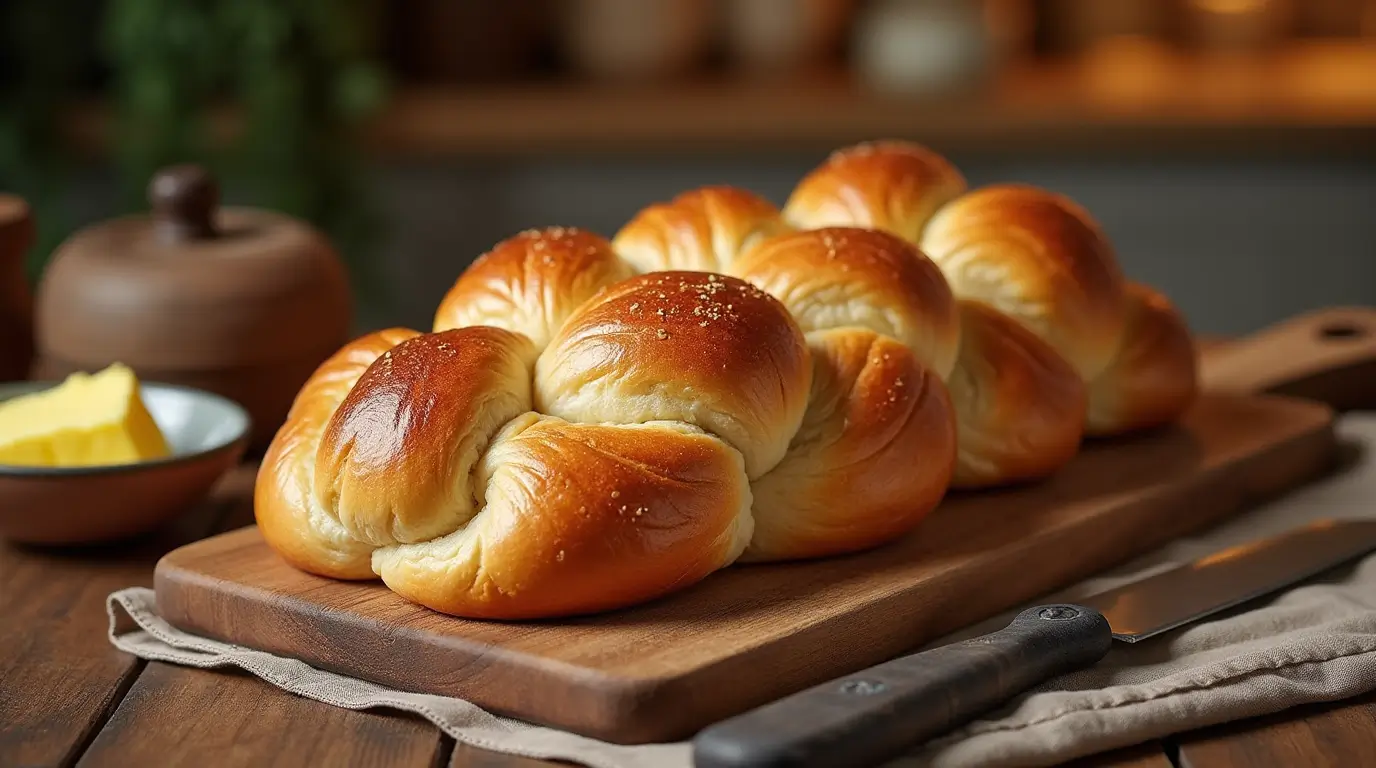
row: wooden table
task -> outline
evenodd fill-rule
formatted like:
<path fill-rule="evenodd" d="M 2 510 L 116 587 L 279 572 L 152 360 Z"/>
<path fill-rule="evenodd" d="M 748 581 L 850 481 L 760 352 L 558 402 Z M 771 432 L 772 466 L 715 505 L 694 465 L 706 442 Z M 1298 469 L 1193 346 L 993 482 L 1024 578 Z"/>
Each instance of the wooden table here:
<path fill-rule="evenodd" d="M 251 523 L 251 466 L 227 475 L 210 500 L 164 533 L 137 546 L 54 553 L 0 544 L 0 766 L 267 765 L 530 766 L 554 764 L 496 754 L 458 745 L 424 720 L 404 715 L 342 710 L 288 694 L 244 673 L 205 671 L 137 660 L 113 648 L 107 640 L 105 597 L 122 586 L 151 585 L 153 564 L 161 553 L 186 541 Z M 1077 765 L 1104 768 L 1220 768 L 1224 766 L 1376 766 L 1376 695 L 1335 705 L 1302 708 L 1277 716 L 1194 733 L 1081 761 Z"/>

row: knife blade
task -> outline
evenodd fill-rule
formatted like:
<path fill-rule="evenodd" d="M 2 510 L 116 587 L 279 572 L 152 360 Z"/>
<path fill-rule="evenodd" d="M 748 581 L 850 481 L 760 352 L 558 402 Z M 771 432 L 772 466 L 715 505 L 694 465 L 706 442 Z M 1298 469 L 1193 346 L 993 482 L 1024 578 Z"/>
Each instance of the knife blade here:
<path fill-rule="evenodd" d="M 1090 667 L 1106 657 L 1114 640 L 1131 644 L 1176 629 L 1305 580 L 1376 550 L 1376 520 L 1320 520 L 1267 539 L 1234 546 L 1196 561 L 1071 604 L 1038 605 L 1023 611 L 1005 628 L 983 636 L 904 656 L 805 690 L 706 728 L 692 740 L 694 763 L 701 768 L 868 766 L 899 756 L 912 747 L 966 723 L 1036 685 L 1060 675 Z"/>

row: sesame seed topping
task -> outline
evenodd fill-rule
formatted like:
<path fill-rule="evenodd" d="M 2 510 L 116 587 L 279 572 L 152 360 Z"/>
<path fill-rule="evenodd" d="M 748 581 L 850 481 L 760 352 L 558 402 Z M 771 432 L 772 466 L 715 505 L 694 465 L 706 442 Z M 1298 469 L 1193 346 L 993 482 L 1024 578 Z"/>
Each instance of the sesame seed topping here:
<path fill-rule="evenodd" d="M 665 329 L 661 328 L 657 330 L 657 337 L 660 339 L 669 339 L 669 334 Z"/>
<path fill-rule="evenodd" d="M 620 492 L 616 490 L 613 490 L 610 495 L 611 495 L 611 498 L 616 499 L 614 498 L 619 498 L 620 494 Z"/>

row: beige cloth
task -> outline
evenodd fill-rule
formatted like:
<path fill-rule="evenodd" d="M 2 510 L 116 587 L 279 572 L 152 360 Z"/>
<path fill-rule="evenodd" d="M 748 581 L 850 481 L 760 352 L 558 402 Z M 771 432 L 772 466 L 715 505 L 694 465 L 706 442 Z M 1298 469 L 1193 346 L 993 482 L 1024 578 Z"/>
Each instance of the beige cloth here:
<path fill-rule="evenodd" d="M 939 768 L 1047 765 L 1208 725 L 1276 712 L 1301 703 L 1339 700 L 1376 690 L 1376 555 L 1301 586 L 1219 617 L 1134 646 L 1116 644 L 1106 660 L 1094 668 L 1060 678 L 1024 695 L 1003 709 L 921 749 L 898 764 Z M 494 716 L 469 703 L 451 698 L 401 692 L 312 668 L 300 662 L 189 635 L 171 627 L 156 615 L 151 590 L 129 589 L 110 595 L 111 639 L 116 646 L 139 657 L 198 667 L 239 667 L 287 691 L 351 710 L 386 707 L 413 712 L 431 721 L 458 741 L 481 748 L 538 758 L 560 759 L 599 768 L 686 767 L 692 763 L 688 745 L 619 746 Z M 1376 517 L 1376 413 L 1346 416 L 1338 431 L 1362 451 L 1348 470 L 1197 537 L 1181 541 L 1118 570 L 1051 596 L 1047 600 L 1071 600 L 1122 584 L 1237 543 L 1276 533 L 1316 518 Z M 955 640 L 1003 626 L 1015 611 L 941 641 Z"/>

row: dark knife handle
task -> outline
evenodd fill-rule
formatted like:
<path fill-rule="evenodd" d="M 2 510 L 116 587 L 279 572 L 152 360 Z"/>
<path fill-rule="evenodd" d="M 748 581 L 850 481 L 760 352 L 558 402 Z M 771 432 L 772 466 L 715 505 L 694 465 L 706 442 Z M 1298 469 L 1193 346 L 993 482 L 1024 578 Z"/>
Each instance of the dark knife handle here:
<path fill-rule="evenodd" d="M 903 754 L 907 749 L 963 725 L 1035 685 L 1062 674 L 1092 666 L 1106 655 L 1113 639 L 1108 621 L 1096 610 L 1076 605 L 1059 604 L 1035 607 L 1021 613 L 1004 629 L 983 636 L 892 660 L 863 671 L 808 689 L 704 729 L 693 741 L 694 763 L 700 768 L 873 765 Z"/>

